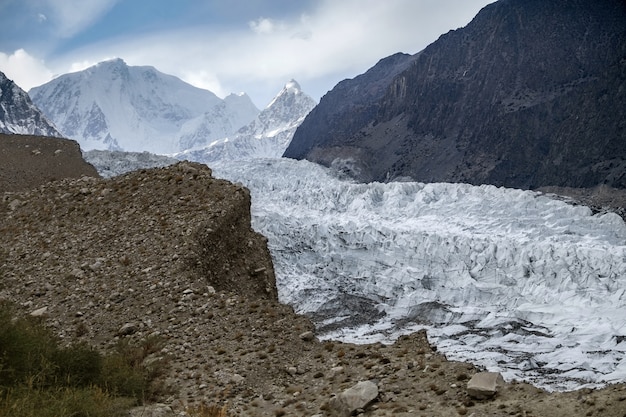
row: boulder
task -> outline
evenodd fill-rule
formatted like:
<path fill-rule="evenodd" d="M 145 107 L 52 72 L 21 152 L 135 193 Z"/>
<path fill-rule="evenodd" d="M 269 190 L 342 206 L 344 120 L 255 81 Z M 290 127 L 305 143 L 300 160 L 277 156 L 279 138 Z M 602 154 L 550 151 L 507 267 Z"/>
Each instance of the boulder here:
<path fill-rule="evenodd" d="M 154 404 L 152 405 L 136 407 L 128 411 L 128 417 L 175 417 L 175 414 L 170 406 L 162 404 Z"/>
<path fill-rule="evenodd" d="M 472 376 L 467 385 L 467 394 L 471 397 L 477 399 L 487 399 L 492 397 L 497 393 L 498 389 L 504 385 L 504 380 L 501 374 L 497 372 L 480 372 Z"/>
<path fill-rule="evenodd" d="M 371 381 L 362 381 L 351 387 L 346 390 L 331 400 L 330 405 L 330 410 L 333 415 L 340 416 L 349 416 L 358 409 L 363 409 L 370 403 L 377 398 L 379 393 L 377 384 Z"/>

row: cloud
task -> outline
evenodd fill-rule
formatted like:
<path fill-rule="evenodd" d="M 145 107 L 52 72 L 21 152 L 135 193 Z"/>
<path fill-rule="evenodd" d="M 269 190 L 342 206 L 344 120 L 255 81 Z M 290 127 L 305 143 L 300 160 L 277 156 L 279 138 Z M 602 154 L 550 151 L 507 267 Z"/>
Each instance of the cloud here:
<path fill-rule="evenodd" d="M 231 92 L 224 90 L 219 80 L 214 74 L 204 70 L 199 70 L 197 71 L 182 71 L 180 78 L 184 81 L 197 87 L 208 90 L 220 97 L 224 97 Z"/>
<path fill-rule="evenodd" d="M 241 25 L 224 29 L 207 25 L 123 36 L 86 45 L 50 61 L 58 73 L 81 69 L 85 65 L 113 57 L 121 57 L 130 65 L 151 65 L 163 72 L 172 74 L 199 87 L 208 89 L 222 97 L 232 91 L 246 91 L 259 106 L 268 103 L 289 79 L 296 78 L 305 91 L 317 99 L 344 78 L 350 78 L 364 72 L 379 60 L 396 52 L 416 53 L 447 31 L 467 24 L 480 8 L 492 1 L 488 0 L 391 0 L 383 2 L 379 0 L 321 0 L 310 3 L 312 8 L 290 16 L 272 14 L 245 21 Z M 89 11 L 83 16 L 78 12 L 83 2 L 79 0 L 64 2 L 46 0 L 58 5 L 57 16 L 64 16 L 66 31 L 77 30 L 95 19 L 115 3 L 111 0 L 89 1 Z"/>
<path fill-rule="evenodd" d="M 53 24 L 55 28 L 56 35 L 62 38 L 68 38 L 80 32 L 98 19 L 112 8 L 119 0 L 45 0 L 40 4 L 43 9 L 38 15 L 41 22 L 41 15 L 49 22 Z"/>
<path fill-rule="evenodd" d="M 272 33 L 276 29 L 276 25 L 271 19 L 265 18 L 260 18 L 249 22 L 249 26 L 255 33 L 260 34 L 267 34 Z"/>
<path fill-rule="evenodd" d="M 48 69 L 43 61 L 35 58 L 22 49 L 19 49 L 10 55 L 0 52 L 0 71 L 4 72 L 7 77 L 12 80 L 26 92 L 31 88 L 45 83 L 49 81 L 53 78 L 53 73 Z"/>

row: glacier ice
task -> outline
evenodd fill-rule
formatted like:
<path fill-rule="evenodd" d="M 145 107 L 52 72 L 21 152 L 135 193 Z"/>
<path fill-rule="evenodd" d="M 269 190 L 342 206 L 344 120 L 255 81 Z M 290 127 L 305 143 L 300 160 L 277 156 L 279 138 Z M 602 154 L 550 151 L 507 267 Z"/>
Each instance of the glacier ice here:
<path fill-rule="evenodd" d="M 593 215 L 587 207 L 574 206 L 528 191 L 462 184 L 428 184 L 409 182 L 357 184 L 313 163 L 283 159 L 262 159 L 243 162 L 219 162 L 211 166 L 215 175 L 249 186 L 253 196 L 253 226 L 267 237 L 275 264 L 280 299 L 313 318 L 322 337 L 360 343 L 377 341 L 390 342 L 402 334 L 426 327 L 435 345 L 451 359 L 465 360 L 502 372 L 506 378 L 525 380 L 550 389 L 570 389 L 626 380 L 626 229 L 623 220 L 615 214 Z"/>

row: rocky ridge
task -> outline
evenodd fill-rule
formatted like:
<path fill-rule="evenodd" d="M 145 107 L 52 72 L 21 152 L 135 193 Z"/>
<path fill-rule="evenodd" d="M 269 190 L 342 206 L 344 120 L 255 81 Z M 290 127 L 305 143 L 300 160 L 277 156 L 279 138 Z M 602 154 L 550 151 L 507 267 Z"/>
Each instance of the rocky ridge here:
<path fill-rule="evenodd" d="M 183 415 L 201 403 L 223 405 L 227 415 L 270 416 L 294 415 L 313 416 L 361 414 L 371 416 L 441 416 L 462 415 L 487 416 L 562 416 L 583 415 L 624 416 L 626 388 L 623 383 L 603 389 L 551 394 L 526 384 L 511 382 L 499 388 L 494 398 L 476 399 L 467 394 L 466 382 L 479 371 L 473 365 L 448 361 L 429 344 L 424 331 L 400 338 L 394 345 L 356 345 L 317 340 L 312 323 L 277 301 L 271 260 L 264 238 L 250 229 L 250 195 L 244 187 L 213 178 L 205 165 L 182 162 L 169 167 L 135 171 L 109 180 L 90 177 L 66 179 L 3 194 L 0 204 L 0 283 L 0 298 L 15 301 L 25 314 L 38 314 L 65 341 L 84 341 L 104 351 L 121 338 L 135 343 L 155 336 L 164 341 L 156 356 L 167 359 L 168 364 L 160 399 L 169 415 Z"/>
<path fill-rule="evenodd" d="M 33 103 L 28 94 L 7 77 L 4 73 L 0 72 L 0 133 L 34 135 L 61 137 L 62 136 L 56 128 Z"/>

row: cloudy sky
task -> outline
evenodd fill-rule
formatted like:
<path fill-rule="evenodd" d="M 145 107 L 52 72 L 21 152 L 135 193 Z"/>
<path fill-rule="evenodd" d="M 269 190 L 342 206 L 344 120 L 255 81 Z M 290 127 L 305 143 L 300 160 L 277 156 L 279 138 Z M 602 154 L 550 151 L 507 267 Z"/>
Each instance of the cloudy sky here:
<path fill-rule="evenodd" d="M 149 65 L 223 97 L 231 92 L 247 92 L 259 108 L 265 107 L 286 82 L 293 78 L 299 82 L 303 90 L 317 100 L 341 80 L 361 74 L 382 58 L 397 52 L 417 53 L 447 31 L 467 25 L 480 9 L 494 0 L 165 0 L 0 0 L 0 70 L 25 90 L 44 83 L 61 74 L 80 70 L 103 60 L 120 57 L 130 65 Z"/>

